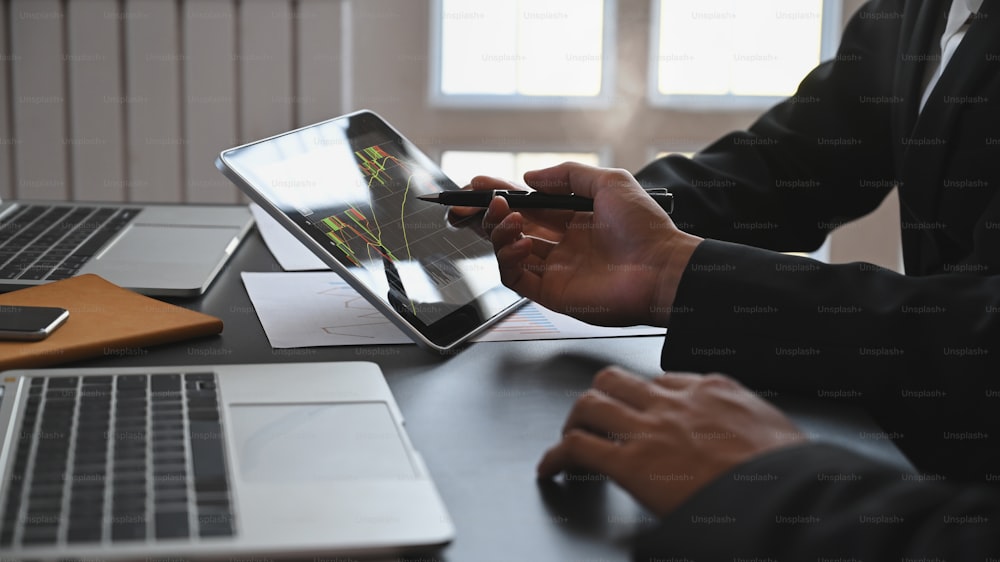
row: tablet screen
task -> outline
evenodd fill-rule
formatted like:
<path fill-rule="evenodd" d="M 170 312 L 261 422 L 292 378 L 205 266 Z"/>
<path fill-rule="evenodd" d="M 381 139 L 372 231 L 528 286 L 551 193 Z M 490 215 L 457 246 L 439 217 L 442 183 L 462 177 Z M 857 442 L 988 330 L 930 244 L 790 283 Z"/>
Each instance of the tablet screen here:
<path fill-rule="evenodd" d="M 416 196 L 458 188 L 430 159 L 372 112 L 359 112 L 222 153 L 224 162 L 247 182 L 255 199 L 262 197 L 323 248 L 327 262 L 332 257 L 355 278 L 352 285 L 361 286 L 378 299 L 434 345 L 446 348 L 518 304 L 521 297 L 502 286 L 491 243 L 481 234 L 481 215 L 453 223 L 449 218 L 446 207 L 418 200 Z"/>

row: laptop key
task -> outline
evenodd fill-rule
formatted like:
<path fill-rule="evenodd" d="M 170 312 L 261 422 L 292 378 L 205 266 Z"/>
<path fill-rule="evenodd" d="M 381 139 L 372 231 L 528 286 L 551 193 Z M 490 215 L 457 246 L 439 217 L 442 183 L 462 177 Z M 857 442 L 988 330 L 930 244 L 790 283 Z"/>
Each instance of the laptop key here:
<path fill-rule="evenodd" d="M 146 524 L 145 517 L 135 516 L 112 517 L 111 538 L 113 542 L 142 540 L 146 538 Z"/>
<path fill-rule="evenodd" d="M 174 374 L 158 374 L 160 375 L 155 375 L 150 378 L 151 388 L 154 394 L 161 392 L 168 392 L 173 391 L 178 393 L 181 389 L 181 380 L 180 375 Z"/>
<path fill-rule="evenodd" d="M 22 271 L 29 266 L 31 262 L 22 262 L 13 262 L 0 269 L 0 277 L 11 278 L 16 278 L 20 273 Z"/>
<path fill-rule="evenodd" d="M 50 377 L 48 387 L 50 389 L 75 389 L 78 384 L 79 378 L 75 376 L 68 376 L 66 377 Z"/>
<path fill-rule="evenodd" d="M 24 280 L 39 280 L 46 279 L 52 267 L 48 266 L 38 267 L 28 267 L 18 278 Z"/>
<path fill-rule="evenodd" d="M 87 241 L 78 248 L 74 255 L 81 256 L 91 257 L 96 254 L 98 250 L 110 240 L 124 227 L 126 223 L 109 223 L 102 227 L 88 238 Z"/>
<path fill-rule="evenodd" d="M 147 375 L 122 375 L 118 377 L 118 388 L 123 389 L 127 388 L 132 389 L 140 388 L 145 389 L 147 382 Z"/>
<path fill-rule="evenodd" d="M 102 529 L 99 523 L 95 523 L 91 521 L 81 521 L 71 520 L 67 533 L 67 542 L 75 543 L 88 542 L 100 542 L 102 534 Z"/>
<path fill-rule="evenodd" d="M 194 472 L 193 474 L 196 491 L 227 491 L 228 487 L 225 463 L 223 455 L 221 426 L 218 422 L 206 421 L 191 421 L 189 430 L 191 451 Z"/>
<path fill-rule="evenodd" d="M 187 511 L 179 511 L 175 512 L 157 512 L 155 515 L 155 536 L 159 539 L 188 537 L 190 533 L 189 522 L 189 515 Z"/>
<path fill-rule="evenodd" d="M 215 537 L 230 536 L 233 534 L 232 521 L 232 514 L 227 510 L 209 511 L 201 510 L 197 516 L 200 537 Z"/>
<path fill-rule="evenodd" d="M 55 543 L 58 536 L 58 524 L 53 525 L 41 526 L 31 526 L 25 527 L 22 537 L 22 543 L 31 545 Z"/>
<path fill-rule="evenodd" d="M 189 409 L 188 414 L 188 418 L 192 423 L 196 422 L 213 423 L 218 424 L 219 418 L 219 414 L 217 408 L 199 408 L 197 409 Z"/>
<path fill-rule="evenodd" d="M 117 216 L 116 220 L 123 222 L 128 222 L 130 221 L 141 213 L 143 209 L 138 207 L 134 208 L 130 208 L 121 208 Z"/>
<path fill-rule="evenodd" d="M 80 268 L 69 269 L 61 267 L 52 271 L 45 279 L 48 280 L 60 280 L 69 278 L 74 276 Z"/>
<path fill-rule="evenodd" d="M 199 510 L 212 511 L 229 511 L 230 505 L 228 494 L 224 493 L 204 493 L 197 496 L 196 501 Z"/>

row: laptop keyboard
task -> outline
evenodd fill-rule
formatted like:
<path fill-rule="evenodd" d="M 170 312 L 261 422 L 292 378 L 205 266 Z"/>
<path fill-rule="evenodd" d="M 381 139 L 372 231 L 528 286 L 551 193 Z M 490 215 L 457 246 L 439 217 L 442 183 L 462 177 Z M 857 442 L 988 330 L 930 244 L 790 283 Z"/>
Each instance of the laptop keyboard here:
<path fill-rule="evenodd" d="M 0 279 L 45 280 L 56 280 L 71 277 L 106 243 L 120 231 L 140 212 L 142 208 L 24 205 L 15 210 L 13 215 L 0 223 Z"/>
<path fill-rule="evenodd" d="M 226 537 L 235 534 L 214 373 L 170 374 L 32 378 L 20 433 L 15 435 L 16 453 L 0 527 L 0 548 L 173 539 L 195 537 Z"/>

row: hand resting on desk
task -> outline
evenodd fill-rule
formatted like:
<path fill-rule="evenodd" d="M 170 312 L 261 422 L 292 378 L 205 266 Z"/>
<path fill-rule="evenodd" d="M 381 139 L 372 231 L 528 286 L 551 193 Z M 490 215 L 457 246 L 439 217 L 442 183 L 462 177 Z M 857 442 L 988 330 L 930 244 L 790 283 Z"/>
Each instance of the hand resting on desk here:
<path fill-rule="evenodd" d="M 549 478 L 565 470 L 583 469 L 607 475 L 653 512 L 661 516 L 671 512 L 699 489 L 721 475 L 762 453 L 803 442 L 807 439 L 786 416 L 732 379 L 717 375 L 664 374 L 650 382 L 613 366 L 597 373 L 592 388 L 579 399 L 570 412 L 561 441 L 545 454 L 538 467 L 539 478 Z"/>

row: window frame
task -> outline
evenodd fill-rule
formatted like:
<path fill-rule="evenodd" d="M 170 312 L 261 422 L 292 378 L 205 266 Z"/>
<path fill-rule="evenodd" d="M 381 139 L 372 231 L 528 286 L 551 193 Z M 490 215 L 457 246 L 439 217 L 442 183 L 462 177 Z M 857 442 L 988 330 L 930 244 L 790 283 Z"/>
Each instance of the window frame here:
<path fill-rule="evenodd" d="M 651 18 L 649 31 L 650 37 L 648 48 L 647 97 L 650 108 L 675 109 L 695 111 L 760 111 L 765 110 L 788 98 L 788 96 L 763 96 L 728 94 L 664 94 L 659 91 L 659 67 L 658 63 L 660 32 L 660 0 L 650 0 L 650 8 Z M 823 0 L 820 45 L 820 63 L 829 60 L 835 56 L 840 41 L 843 0 Z"/>
<path fill-rule="evenodd" d="M 443 0 L 432 0 L 430 8 L 430 42 L 428 106 L 433 108 L 460 109 L 479 109 L 486 108 L 509 109 L 598 108 L 610 108 L 614 103 L 617 75 L 617 36 L 618 20 L 617 0 L 602 0 L 604 11 L 603 17 L 601 93 L 595 96 L 542 96 L 519 94 L 446 94 L 441 91 L 442 65 Z"/>
<path fill-rule="evenodd" d="M 500 147 L 495 145 L 457 145 L 453 143 L 426 154 L 441 166 L 445 152 L 493 152 L 517 155 L 523 153 L 591 153 L 597 155 L 598 165 L 604 167 L 608 167 L 613 152 L 611 146 L 605 143 L 595 144 L 591 143 L 585 144 L 570 144 L 547 142 L 532 142 L 517 146 L 517 149 Z M 520 177 L 506 179 L 517 182 L 524 180 Z"/>

